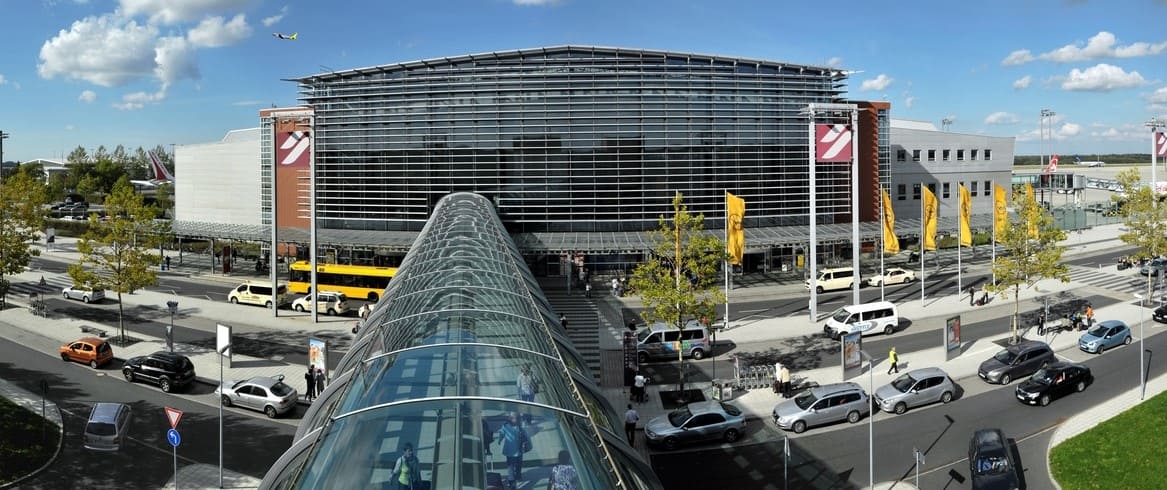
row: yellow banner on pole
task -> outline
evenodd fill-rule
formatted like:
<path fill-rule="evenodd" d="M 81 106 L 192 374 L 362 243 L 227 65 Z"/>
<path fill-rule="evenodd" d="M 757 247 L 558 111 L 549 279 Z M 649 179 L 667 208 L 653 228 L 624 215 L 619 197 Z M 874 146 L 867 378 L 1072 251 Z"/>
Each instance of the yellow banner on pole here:
<path fill-rule="evenodd" d="M 962 184 L 959 185 L 960 195 L 960 204 L 959 208 L 960 214 L 960 232 L 959 245 L 965 247 L 972 247 L 971 218 L 971 195 L 966 187 Z"/>
<path fill-rule="evenodd" d="M 1038 224 L 1031 220 L 1028 223 L 1028 234 L 1030 239 L 1038 239 Z M 1036 198 L 1032 183 L 1026 183 L 1026 197 L 1030 203 L 1036 203 Z"/>
<path fill-rule="evenodd" d="M 884 252 L 891 254 L 897 254 L 900 250 L 898 239 L 894 231 L 894 227 L 895 217 L 890 197 L 886 189 L 882 191 L 882 197 L 883 213 L 882 217 L 883 237 L 883 242 Z"/>
<path fill-rule="evenodd" d="M 745 210 L 745 200 L 730 193 L 726 192 L 727 226 L 727 251 L 730 256 L 731 263 L 735 265 L 742 265 L 742 261 L 744 252 L 744 229 L 742 223 Z"/>
<path fill-rule="evenodd" d="M 1007 202 L 1006 189 L 997 184 L 994 184 L 994 241 L 999 241 L 1000 234 L 1006 226 L 1008 221 Z"/>
<path fill-rule="evenodd" d="M 938 221 L 938 202 L 933 192 L 926 186 L 922 186 L 924 195 L 923 204 L 923 215 L 924 231 L 923 244 L 924 250 L 937 250 L 936 242 Z"/>

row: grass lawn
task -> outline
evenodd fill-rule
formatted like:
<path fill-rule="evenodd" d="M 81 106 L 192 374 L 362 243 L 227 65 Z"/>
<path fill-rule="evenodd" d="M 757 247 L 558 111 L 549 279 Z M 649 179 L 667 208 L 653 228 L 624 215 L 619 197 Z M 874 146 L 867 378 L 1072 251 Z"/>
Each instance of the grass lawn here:
<path fill-rule="evenodd" d="M 1050 468 L 1055 480 L 1066 490 L 1085 489 L 1167 489 L 1167 473 L 1163 470 L 1167 455 L 1167 400 L 1166 393 L 1147 400 L 1132 409 L 1098 425 L 1094 428 L 1062 443 L 1050 452 Z"/>
<path fill-rule="evenodd" d="M 41 467 L 54 455 L 59 439 L 59 429 L 54 423 L 45 423 L 44 435 L 42 440 L 42 419 L 39 415 L 29 411 L 5 399 L 0 398 L 0 485 L 11 482 Z"/>

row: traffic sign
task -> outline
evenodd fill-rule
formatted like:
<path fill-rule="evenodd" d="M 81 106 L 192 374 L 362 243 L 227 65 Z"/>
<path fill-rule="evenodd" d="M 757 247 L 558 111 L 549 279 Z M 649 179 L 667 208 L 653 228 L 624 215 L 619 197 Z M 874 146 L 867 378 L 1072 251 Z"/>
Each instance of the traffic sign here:
<path fill-rule="evenodd" d="M 172 428 L 167 430 L 167 440 L 173 447 L 177 447 L 181 442 L 181 438 L 179 433 L 176 429 Z"/>
<path fill-rule="evenodd" d="M 166 415 L 169 421 L 171 428 L 175 429 L 183 413 L 181 410 L 169 407 L 164 407 L 165 409 Z"/>

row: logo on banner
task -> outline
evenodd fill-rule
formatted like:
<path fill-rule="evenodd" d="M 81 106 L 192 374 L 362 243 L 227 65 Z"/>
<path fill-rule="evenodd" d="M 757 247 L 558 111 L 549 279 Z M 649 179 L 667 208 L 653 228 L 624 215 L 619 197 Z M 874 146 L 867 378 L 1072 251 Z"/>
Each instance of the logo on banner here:
<path fill-rule="evenodd" d="M 1159 157 L 1167 157 L 1167 132 L 1154 132 L 1154 142 L 1155 154 Z"/>
<path fill-rule="evenodd" d="M 853 135 L 849 125 L 841 124 L 817 124 L 816 129 L 816 161 L 821 162 L 849 162 L 851 159 Z"/>
<path fill-rule="evenodd" d="M 1046 170 L 1047 173 L 1052 173 L 1056 172 L 1058 161 L 1058 155 L 1055 154 L 1051 156 L 1049 163 Z"/>
<path fill-rule="evenodd" d="M 286 166 L 304 163 L 300 161 L 303 156 L 309 148 L 310 140 L 306 131 L 294 131 L 287 134 L 279 149 L 283 155 L 279 163 Z"/>

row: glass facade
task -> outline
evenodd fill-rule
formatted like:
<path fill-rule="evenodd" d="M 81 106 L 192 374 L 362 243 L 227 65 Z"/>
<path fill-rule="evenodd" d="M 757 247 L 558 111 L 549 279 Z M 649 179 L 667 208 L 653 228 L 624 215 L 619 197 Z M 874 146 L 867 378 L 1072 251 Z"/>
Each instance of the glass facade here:
<path fill-rule="evenodd" d="M 841 103 L 847 75 L 836 69 L 767 61 L 670 52 L 578 46 L 563 46 L 435 59 L 320 74 L 298 79 L 301 100 L 315 112 L 318 221 L 323 229 L 419 231 L 440 198 L 454 192 L 475 192 L 490 198 L 511 233 L 639 231 L 655 229 L 660 215 L 669 213 L 673 192 L 683 192 L 691 212 L 705 214 L 708 229 L 723 228 L 725 190 L 747 199 L 746 230 L 808 224 L 808 118 L 800 113 L 809 103 Z M 820 164 L 817 173 L 820 223 L 831 223 L 850 212 L 850 177 L 848 164 Z M 819 123 L 847 123 L 819 116 Z"/>
<path fill-rule="evenodd" d="M 335 370 L 333 381 L 304 416 L 292 446 L 267 474 L 261 488 L 389 488 L 394 465 L 407 443 L 416 449 L 420 479 L 429 483 L 428 488 L 486 489 L 490 472 L 506 479 L 505 446 L 499 444 L 505 428 L 522 427 L 531 444 L 519 468 L 520 488 L 546 488 L 549 469 L 564 453 L 578 470 L 580 489 L 661 488 L 646 461 L 624 441 L 621 416 L 603 397 L 495 211 L 495 204 L 483 196 L 459 192 L 439 200 L 384 296 Z M 539 388 L 532 394 L 521 390 L 525 379 L 534 379 Z"/>

